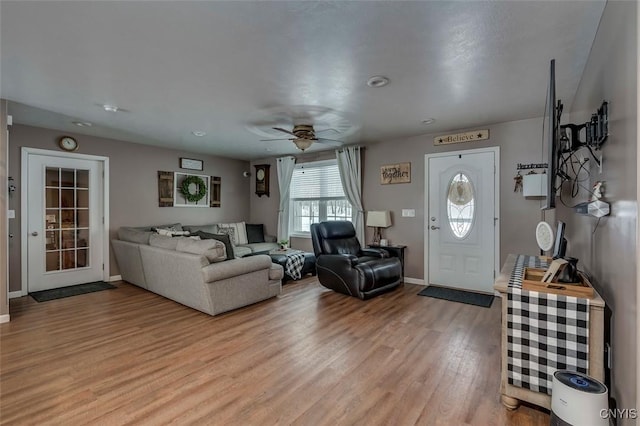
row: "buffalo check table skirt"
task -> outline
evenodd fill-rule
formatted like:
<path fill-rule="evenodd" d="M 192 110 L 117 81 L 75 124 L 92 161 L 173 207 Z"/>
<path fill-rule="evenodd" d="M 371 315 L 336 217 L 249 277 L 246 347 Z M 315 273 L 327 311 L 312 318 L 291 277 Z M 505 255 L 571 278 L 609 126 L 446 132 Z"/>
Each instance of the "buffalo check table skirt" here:
<path fill-rule="evenodd" d="M 522 289 L 522 281 L 525 267 L 547 268 L 547 263 L 536 256 L 519 255 L 508 284 L 507 325 L 507 373 L 508 383 L 515 386 L 550 395 L 553 374 L 556 370 L 567 369 L 588 374 L 589 299 L 526 290 Z"/>

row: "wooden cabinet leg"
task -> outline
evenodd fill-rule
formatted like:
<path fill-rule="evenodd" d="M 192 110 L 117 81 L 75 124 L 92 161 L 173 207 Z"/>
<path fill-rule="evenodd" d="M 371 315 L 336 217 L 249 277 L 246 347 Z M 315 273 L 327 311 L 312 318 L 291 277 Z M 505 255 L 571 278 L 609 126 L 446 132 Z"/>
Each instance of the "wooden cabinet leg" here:
<path fill-rule="evenodd" d="M 518 408 L 520 404 L 520 400 L 517 399 L 503 394 L 501 397 L 502 402 L 505 407 L 510 410 L 514 410 Z"/>

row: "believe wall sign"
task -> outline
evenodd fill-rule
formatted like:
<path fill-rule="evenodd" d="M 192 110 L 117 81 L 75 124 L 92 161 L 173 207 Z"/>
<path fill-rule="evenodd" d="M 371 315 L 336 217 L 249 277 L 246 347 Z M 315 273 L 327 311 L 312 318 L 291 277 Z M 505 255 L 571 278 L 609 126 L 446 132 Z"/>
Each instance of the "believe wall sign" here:
<path fill-rule="evenodd" d="M 488 128 L 483 130 L 479 130 L 448 135 L 443 135 L 434 137 L 434 146 L 468 142 L 472 142 L 489 139 L 489 132 Z"/>

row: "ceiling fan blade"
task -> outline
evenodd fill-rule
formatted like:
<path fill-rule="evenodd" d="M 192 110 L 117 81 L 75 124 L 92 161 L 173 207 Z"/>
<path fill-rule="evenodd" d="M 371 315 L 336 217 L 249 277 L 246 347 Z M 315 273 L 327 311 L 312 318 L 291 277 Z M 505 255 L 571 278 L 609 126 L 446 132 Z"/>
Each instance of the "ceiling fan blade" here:
<path fill-rule="evenodd" d="M 262 139 L 258 141 L 273 141 L 290 140 L 294 140 L 291 138 L 278 138 L 274 139 Z"/>
<path fill-rule="evenodd" d="M 297 137 L 294 133 L 285 129 L 277 127 L 272 127 L 272 129 L 286 133 Z"/>
<path fill-rule="evenodd" d="M 323 129 L 315 131 L 315 133 L 319 133 L 324 132 L 331 131 L 335 133 L 341 133 L 341 132 L 333 128 L 325 128 L 327 129 Z"/>

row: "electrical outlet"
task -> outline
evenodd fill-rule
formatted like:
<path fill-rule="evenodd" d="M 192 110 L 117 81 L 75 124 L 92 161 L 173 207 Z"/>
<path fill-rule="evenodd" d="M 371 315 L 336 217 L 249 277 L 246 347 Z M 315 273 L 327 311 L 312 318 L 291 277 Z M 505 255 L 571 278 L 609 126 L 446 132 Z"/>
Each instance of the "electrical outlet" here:
<path fill-rule="evenodd" d="M 8 214 L 7 218 L 10 219 L 15 219 L 15 210 L 8 210 Z"/>
<path fill-rule="evenodd" d="M 415 209 L 402 209 L 402 217 L 415 217 Z"/>

